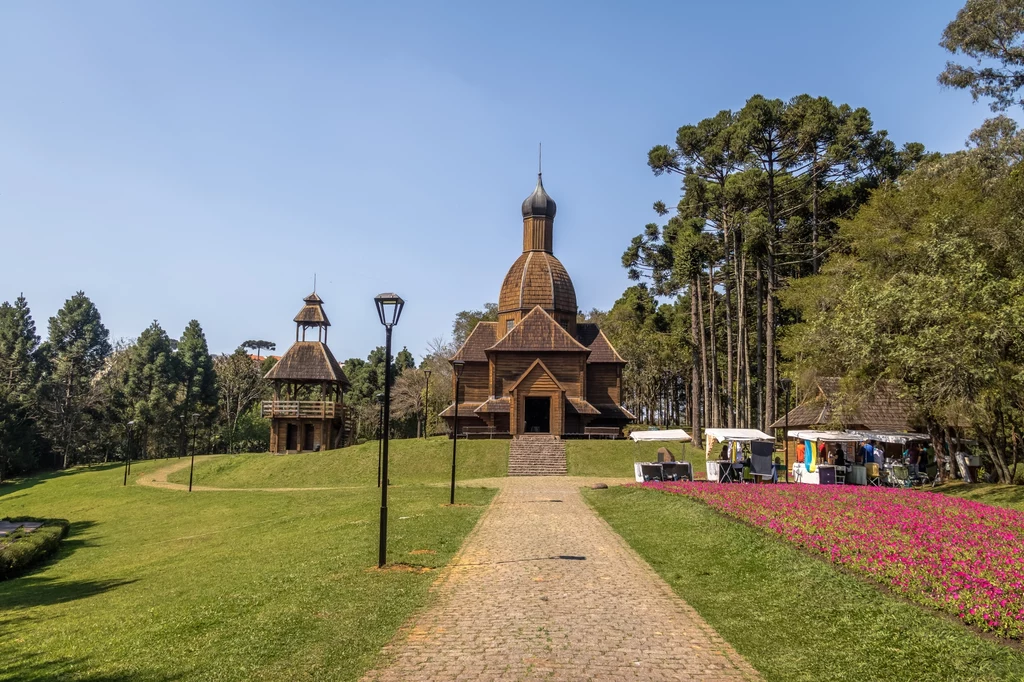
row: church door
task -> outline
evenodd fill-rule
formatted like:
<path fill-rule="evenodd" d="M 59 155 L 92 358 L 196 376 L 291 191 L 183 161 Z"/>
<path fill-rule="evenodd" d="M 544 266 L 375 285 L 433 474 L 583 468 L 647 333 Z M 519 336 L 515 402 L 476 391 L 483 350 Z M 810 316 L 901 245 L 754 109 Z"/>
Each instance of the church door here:
<path fill-rule="evenodd" d="M 310 451 L 314 449 L 314 425 L 306 423 L 304 427 L 303 450 Z"/>
<path fill-rule="evenodd" d="M 294 451 L 298 449 L 298 425 L 293 423 L 287 423 L 286 440 L 286 450 Z"/>
<path fill-rule="evenodd" d="M 525 433 L 550 433 L 550 421 L 551 401 L 551 397 L 525 397 Z"/>

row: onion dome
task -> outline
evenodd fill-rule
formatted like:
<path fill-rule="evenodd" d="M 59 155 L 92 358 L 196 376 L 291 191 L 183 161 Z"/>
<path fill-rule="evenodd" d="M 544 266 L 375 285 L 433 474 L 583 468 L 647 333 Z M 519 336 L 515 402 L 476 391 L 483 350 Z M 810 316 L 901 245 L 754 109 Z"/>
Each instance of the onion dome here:
<path fill-rule="evenodd" d="M 543 251 L 529 251 L 523 253 L 512 265 L 505 278 L 500 291 L 498 308 L 500 313 L 518 310 L 527 312 L 538 305 L 548 312 L 561 312 L 575 316 L 577 311 L 577 301 L 573 284 L 564 266 L 553 254 Z M 552 214 L 555 202 L 551 202 Z"/>
<path fill-rule="evenodd" d="M 523 218 L 536 217 L 541 217 L 554 218 L 556 213 L 556 202 L 545 192 L 542 182 L 541 173 L 538 174 L 537 186 L 531 195 L 525 199 L 522 205 L 522 214 Z"/>

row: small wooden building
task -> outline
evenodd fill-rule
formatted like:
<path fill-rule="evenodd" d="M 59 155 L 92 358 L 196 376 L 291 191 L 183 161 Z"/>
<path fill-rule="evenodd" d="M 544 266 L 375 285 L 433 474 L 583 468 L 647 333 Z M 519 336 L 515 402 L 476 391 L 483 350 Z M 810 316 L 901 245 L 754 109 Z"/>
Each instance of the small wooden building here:
<path fill-rule="evenodd" d="M 523 230 L 523 250 L 506 275 L 500 291 L 497 322 L 480 322 L 450 361 L 465 361 L 458 399 L 441 414 L 452 428 L 457 403 L 460 433 L 480 432 L 515 436 L 531 433 L 544 433 L 557 436 L 589 433 L 617 434 L 634 417 L 620 405 L 623 360 L 596 325 L 577 323 L 577 301 L 573 284 L 563 264 L 552 254 L 555 203 L 546 193 L 539 173 L 536 189 L 522 204 Z"/>
<path fill-rule="evenodd" d="M 323 309 L 323 300 L 315 292 L 304 299 L 304 305 L 294 319 L 296 326 L 296 341 L 264 377 L 273 384 L 273 400 L 262 402 L 262 416 L 271 419 L 270 451 L 276 453 L 314 451 L 341 447 L 347 442 L 346 415 L 343 397 L 350 384 L 342 368 L 327 346 L 327 334 L 330 323 Z M 307 340 L 307 334 L 316 329 L 316 340 Z"/>

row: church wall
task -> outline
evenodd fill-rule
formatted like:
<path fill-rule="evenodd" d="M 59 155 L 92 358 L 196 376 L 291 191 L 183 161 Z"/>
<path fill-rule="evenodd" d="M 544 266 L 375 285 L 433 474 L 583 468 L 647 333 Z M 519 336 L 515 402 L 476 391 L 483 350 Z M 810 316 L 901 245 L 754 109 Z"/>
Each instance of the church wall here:
<path fill-rule="evenodd" d="M 592 404 L 610 404 L 619 405 L 621 396 L 620 366 L 613 364 L 592 364 L 587 367 L 587 400 Z"/>
<path fill-rule="evenodd" d="M 489 367 L 487 363 L 472 362 L 465 365 L 459 384 L 460 393 L 459 402 L 482 403 L 490 397 L 489 376 Z M 453 378 L 453 389 L 454 387 L 454 376 Z"/>
<path fill-rule="evenodd" d="M 495 383 L 499 395 L 507 395 L 510 388 L 530 366 L 535 360 L 540 359 L 566 390 L 567 395 L 574 397 L 582 397 L 582 375 L 580 368 L 580 353 L 521 353 L 503 352 L 495 356 Z"/>

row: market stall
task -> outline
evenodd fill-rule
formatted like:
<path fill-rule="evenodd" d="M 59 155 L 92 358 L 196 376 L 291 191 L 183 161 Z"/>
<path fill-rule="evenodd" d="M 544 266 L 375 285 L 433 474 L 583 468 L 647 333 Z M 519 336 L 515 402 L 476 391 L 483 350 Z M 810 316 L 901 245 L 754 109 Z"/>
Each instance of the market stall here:
<path fill-rule="evenodd" d="M 754 448 L 766 451 L 769 457 L 774 450 L 774 438 L 768 434 L 756 429 L 722 428 L 708 428 L 704 430 L 706 445 L 706 468 L 708 481 L 721 483 L 743 480 L 744 450 L 752 453 Z"/>
<path fill-rule="evenodd" d="M 638 483 L 647 480 L 693 480 L 692 466 L 686 460 L 676 462 L 634 462 L 635 479 Z M 692 441 L 692 437 L 682 429 L 668 429 L 664 430 L 632 431 L 629 436 L 634 443 L 643 442 L 676 442 L 683 443 Z"/>
<path fill-rule="evenodd" d="M 789 430 L 786 437 L 797 441 L 798 460 L 793 462 L 791 474 L 797 483 L 812 484 L 830 484 L 847 483 L 866 486 L 867 480 L 865 466 L 855 463 L 855 454 L 858 443 L 864 439 L 855 431 Z M 821 451 L 843 446 L 847 446 L 844 451 L 845 463 L 842 467 L 819 459 Z"/>

